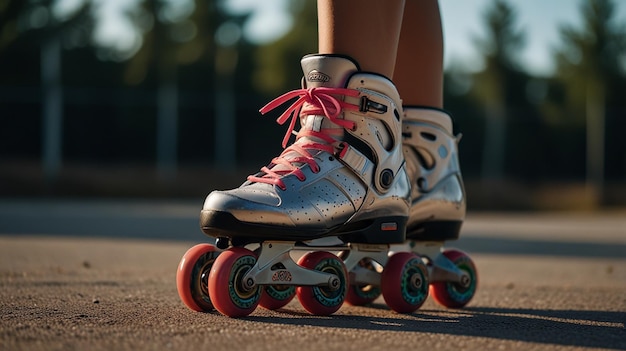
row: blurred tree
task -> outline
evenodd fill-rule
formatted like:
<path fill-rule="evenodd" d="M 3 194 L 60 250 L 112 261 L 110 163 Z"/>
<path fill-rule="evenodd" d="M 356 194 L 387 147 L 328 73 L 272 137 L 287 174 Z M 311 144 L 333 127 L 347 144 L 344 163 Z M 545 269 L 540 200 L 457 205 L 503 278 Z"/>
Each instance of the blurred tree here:
<path fill-rule="evenodd" d="M 473 76 L 473 72 L 468 72 L 457 63 L 453 62 L 446 69 L 444 73 L 444 108 L 452 115 L 454 122 L 455 134 L 461 133 L 463 135 L 460 146 L 460 162 L 463 175 L 466 180 L 479 178 L 481 175 L 481 160 L 483 155 L 484 145 L 484 108 L 471 93 L 474 86 Z"/>
<path fill-rule="evenodd" d="M 271 42 L 256 46 L 249 51 L 240 53 L 241 58 L 250 60 L 250 65 L 240 65 L 236 73 L 240 75 L 242 84 L 247 84 L 247 88 L 253 91 L 245 97 L 246 104 L 237 107 L 241 112 L 242 124 L 251 130 L 257 130 L 257 133 L 246 133 L 239 141 L 238 145 L 245 160 L 251 163 L 251 167 L 258 167 L 262 162 L 266 162 L 282 150 L 281 141 L 285 130 L 277 126 L 275 120 L 281 112 L 277 109 L 262 117 L 258 111 L 264 104 L 278 95 L 299 87 L 302 75 L 302 71 L 299 62 L 303 55 L 317 52 L 317 9 L 315 1 L 305 0 L 293 0 L 286 3 L 293 19 L 291 29 L 283 36 Z"/>
<path fill-rule="evenodd" d="M 496 0 L 490 4 L 483 15 L 486 27 L 486 38 L 479 38 L 475 40 L 484 55 L 485 69 L 475 75 L 472 93 L 485 106 L 485 136 L 482 163 L 482 174 L 483 180 L 488 182 L 502 180 L 504 175 L 507 128 L 507 122 L 510 112 L 510 106 L 518 103 L 511 100 L 525 95 L 517 94 L 513 90 L 520 86 L 519 81 L 524 77 L 516 60 L 517 53 L 524 44 L 524 35 L 517 27 L 517 15 L 514 8 L 505 0 Z"/>
<path fill-rule="evenodd" d="M 622 177 L 626 172 L 626 144 L 621 136 L 626 125 L 623 121 L 626 111 L 624 107 L 625 69 L 623 60 L 626 53 L 626 24 L 616 22 L 614 3 L 610 0 L 587 0 L 581 2 L 580 10 L 583 20 L 583 26 L 577 29 L 569 25 L 562 26 L 560 31 L 563 44 L 556 53 L 557 69 L 557 78 L 565 95 L 561 101 L 565 108 L 560 116 L 552 109 L 552 118 L 561 123 L 576 125 L 586 125 L 586 178 L 591 190 L 602 194 L 603 190 L 607 155 L 605 149 L 607 142 L 606 123 L 613 118 L 621 120 L 621 129 L 614 129 L 616 137 L 610 151 L 610 157 L 617 155 L 616 159 L 621 161 Z M 612 106 L 613 113 L 607 116 L 607 106 Z"/>
<path fill-rule="evenodd" d="M 0 1 L 0 68 L 0 85 L 12 84 L 19 85 L 29 84 L 40 85 L 42 126 L 40 130 L 40 151 L 45 179 L 50 183 L 56 182 L 62 163 L 63 93 L 61 81 L 62 46 L 71 47 L 79 46 L 82 40 L 91 29 L 88 19 L 88 11 L 86 6 L 77 6 L 70 15 L 60 13 L 55 2 L 42 0 L 23 2 Z M 10 102 L 29 100 L 24 96 L 33 94 L 27 90 L 12 92 L 6 95 L 14 95 Z M 14 132 L 10 124 L 2 129 L 9 131 L 8 141 L 24 138 Z M 33 133 L 28 133 L 27 141 L 34 145 Z M 33 129 L 31 122 L 26 130 Z M 4 113 L 12 114 L 11 110 Z"/>
<path fill-rule="evenodd" d="M 253 78 L 253 83 L 256 90 L 270 96 L 283 93 L 287 91 L 298 87 L 303 72 L 299 64 L 301 58 L 307 54 L 316 53 L 318 49 L 317 24 L 317 10 L 316 1 L 298 0 L 289 2 L 289 9 L 293 17 L 293 27 L 285 36 L 271 43 L 259 47 L 255 55 L 257 69 Z"/>
<path fill-rule="evenodd" d="M 201 59 L 210 62 L 215 51 L 215 45 L 213 35 L 225 15 L 220 16 L 218 2 L 211 2 L 191 0 L 182 1 L 162 0 L 144 0 L 138 9 L 127 14 L 132 22 L 137 23 L 138 29 L 143 35 L 142 44 L 137 52 L 128 61 L 126 65 L 125 82 L 132 85 L 137 85 L 151 78 L 155 81 L 169 81 L 176 80 L 176 67 L 194 63 Z M 156 72 L 154 77 L 148 77 L 152 72 Z"/>
<path fill-rule="evenodd" d="M 102 26 L 120 25 L 125 22 L 125 45 L 102 36 L 94 35 L 94 45 L 102 66 L 106 62 L 117 62 L 119 66 L 124 68 L 123 80 L 117 82 L 117 86 L 127 85 L 135 88 L 135 92 L 123 94 L 143 98 L 136 88 L 143 88 L 149 95 L 155 89 L 153 100 L 154 108 L 144 107 L 142 113 L 132 113 L 124 112 L 116 119 L 121 128 L 133 129 L 138 137 L 143 131 L 151 130 L 156 134 L 153 144 L 156 151 L 157 173 L 161 180 L 171 183 L 175 178 L 179 160 L 179 146 L 184 139 L 186 153 L 202 150 L 194 143 L 187 142 L 194 139 L 204 140 L 207 133 L 187 138 L 181 137 L 181 132 L 187 133 L 194 129 L 184 125 L 185 130 L 180 130 L 181 120 L 197 117 L 181 116 L 179 111 L 186 102 L 192 101 L 192 105 L 219 108 L 228 104 L 229 98 L 219 97 L 207 102 L 207 96 L 219 95 L 224 85 L 222 80 L 224 63 L 230 66 L 228 76 L 232 76 L 237 63 L 235 42 L 227 45 L 230 49 L 224 51 L 217 34 L 221 27 L 222 38 L 237 37 L 241 23 L 245 20 L 245 16 L 236 16 L 226 13 L 224 6 L 225 0 L 211 2 L 194 0 L 143 0 L 143 1 L 115 4 L 107 2 L 90 1 L 95 22 Z M 205 109 L 203 125 L 216 130 L 214 135 L 234 144 L 234 108 L 221 108 L 217 114 L 213 111 L 207 116 Z M 222 145 L 222 147 L 203 148 L 205 159 L 209 150 L 215 150 L 216 158 L 235 160 L 234 145 Z M 142 148 L 151 139 L 139 138 L 132 144 L 134 149 Z M 204 96 L 182 91 L 189 88 L 205 91 Z M 141 117 L 147 113 L 157 115 L 154 123 Z M 105 19 L 110 11 L 118 14 L 115 20 Z M 218 126 L 207 124 L 206 120 L 214 121 Z M 227 122 L 225 131 L 222 126 Z M 212 119 L 216 115 L 221 118 Z"/>
<path fill-rule="evenodd" d="M 15 41 L 19 34 L 18 25 L 19 16 L 24 13 L 24 9 L 30 4 L 22 1 L 16 1 L 2 0 L 0 3 L 0 54 L 4 51 L 6 47 Z"/>
<path fill-rule="evenodd" d="M 158 175 L 163 180 L 169 182 L 175 180 L 178 161 L 179 90 L 177 74 L 179 65 L 194 63 L 214 44 L 209 33 L 213 34 L 217 24 L 214 19 L 217 12 L 214 2 L 196 1 L 191 0 L 180 2 L 164 0 L 146 0 L 138 11 L 129 13 L 134 23 L 138 23 L 144 35 L 143 44 L 135 55 L 128 62 L 124 81 L 130 84 L 137 84 L 143 82 L 151 71 L 155 73 L 154 80 L 157 86 L 156 107 L 157 118 L 156 131 L 156 157 Z"/>

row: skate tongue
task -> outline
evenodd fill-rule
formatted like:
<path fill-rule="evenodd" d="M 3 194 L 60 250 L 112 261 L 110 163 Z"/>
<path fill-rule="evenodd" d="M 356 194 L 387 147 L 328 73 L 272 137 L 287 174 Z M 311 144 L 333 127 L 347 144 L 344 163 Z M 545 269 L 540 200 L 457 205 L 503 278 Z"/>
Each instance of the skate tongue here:
<path fill-rule="evenodd" d="M 316 88 L 320 87 L 335 88 L 344 88 L 350 76 L 359 71 L 357 63 L 346 57 L 330 55 L 307 55 L 301 61 L 305 84 L 304 88 Z M 342 127 L 331 122 L 326 116 L 320 115 L 301 113 L 300 118 L 301 130 L 308 131 L 321 132 L 329 136 L 338 141 L 343 140 L 344 131 Z M 306 136 L 298 139 L 295 143 L 302 145 L 308 143 L 321 143 L 325 144 L 328 142 L 312 136 Z M 289 151 L 280 156 L 285 159 L 290 160 L 299 157 L 299 153 L 295 151 Z M 289 172 L 289 168 L 283 165 L 275 165 L 272 169 L 276 173 Z M 294 161 L 293 166 L 300 166 L 300 163 Z M 307 108 L 307 103 L 303 107 L 304 112 Z"/>
<path fill-rule="evenodd" d="M 341 141 L 343 137 L 343 128 L 337 126 L 331 123 L 326 117 L 317 115 L 306 115 L 301 117 L 302 130 L 312 130 L 320 133 L 323 125 L 325 134 L 333 138 L 338 141 Z M 313 136 L 306 136 L 298 139 L 295 143 L 301 145 L 313 142 L 314 143 L 326 144 L 328 142 Z M 300 156 L 298 152 L 294 151 L 283 153 L 282 158 L 289 160 Z M 289 169 L 281 165 L 276 165 L 272 170 L 276 172 L 283 172 Z M 293 165 L 300 167 L 301 163 L 294 162 Z M 321 152 L 317 152 L 314 154 L 318 154 Z"/>
<path fill-rule="evenodd" d="M 306 88 L 321 87 L 343 88 L 351 75 L 359 71 L 357 64 L 347 57 L 324 55 L 308 55 L 301 60 L 301 64 L 306 84 Z"/>
<path fill-rule="evenodd" d="M 341 56 L 331 55 L 306 55 L 301 62 L 306 88 L 326 87 L 335 88 L 344 88 L 350 76 L 359 71 L 358 64 L 350 58 Z M 312 130 L 318 132 L 323 131 L 337 140 L 343 139 L 343 128 L 336 125 L 323 116 L 302 114 L 300 118 L 301 126 L 303 130 Z M 304 110 L 307 109 L 305 104 Z"/>

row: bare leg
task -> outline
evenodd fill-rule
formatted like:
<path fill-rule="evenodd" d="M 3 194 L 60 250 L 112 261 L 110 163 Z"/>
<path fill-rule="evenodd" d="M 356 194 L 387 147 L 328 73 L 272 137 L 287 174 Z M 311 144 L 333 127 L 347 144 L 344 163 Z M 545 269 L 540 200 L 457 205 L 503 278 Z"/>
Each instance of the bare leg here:
<path fill-rule="evenodd" d="M 318 20 L 319 54 L 342 54 L 350 56 L 359 62 L 362 70 L 382 74 L 389 78 L 393 76 L 405 0 L 318 0 Z"/>
<path fill-rule="evenodd" d="M 405 105 L 422 106 L 443 108 L 443 38 L 440 12 L 437 0 L 407 0 L 405 6 L 393 80 L 401 95 Z"/>

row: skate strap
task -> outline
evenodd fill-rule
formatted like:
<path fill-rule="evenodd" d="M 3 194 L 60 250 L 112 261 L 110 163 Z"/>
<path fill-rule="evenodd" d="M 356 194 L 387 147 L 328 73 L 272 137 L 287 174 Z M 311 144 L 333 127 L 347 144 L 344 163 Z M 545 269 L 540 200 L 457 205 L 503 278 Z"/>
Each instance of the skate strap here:
<path fill-rule="evenodd" d="M 263 115 L 288 101 L 298 98 L 276 121 L 282 125 L 290 119 L 289 126 L 282 143 L 284 150 L 281 155 L 273 159 L 270 165 L 261 169 L 262 174 L 249 176 L 248 181 L 272 184 L 284 190 L 287 188 L 281 178 L 288 174 L 293 174 L 301 181 L 305 181 L 305 175 L 300 169 L 301 164 L 308 164 L 314 173 L 319 172 L 319 167 L 312 153 L 307 150 L 322 151 L 334 154 L 334 145 L 338 141 L 332 137 L 332 131 L 325 129 L 319 131 L 303 129 L 296 133 L 296 143 L 286 147 L 291 136 L 294 132 L 295 122 L 302 115 L 317 115 L 326 117 L 333 123 L 343 128 L 354 129 L 357 123 L 349 121 L 340 118 L 342 110 L 359 111 L 359 106 L 341 100 L 335 96 L 345 96 L 356 97 L 360 94 L 359 90 L 340 88 L 317 87 L 306 89 L 299 89 L 286 93 L 271 101 L 259 110 Z"/>
<path fill-rule="evenodd" d="M 362 153 L 345 142 L 341 143 L 341 150 L 336 156 L 345 164 L 354 170 L 357 175 L 367 184 L 371 182 L 374 172 L 374 163 Z"/>

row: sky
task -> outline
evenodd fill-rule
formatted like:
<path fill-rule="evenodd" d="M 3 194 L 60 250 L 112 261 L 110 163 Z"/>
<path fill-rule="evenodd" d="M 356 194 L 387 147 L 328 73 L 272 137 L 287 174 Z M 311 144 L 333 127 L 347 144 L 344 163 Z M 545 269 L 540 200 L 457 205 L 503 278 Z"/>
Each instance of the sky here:
<path fill-rule="evenodd" d="M 517 10 L 519 27 L 526 33 L 526 44 L 520 53 L 522 62 L 529 73 L 546 76 L 553 73 L 552 52 L 559 42 L 559 26 L 565 24 L 580 25 L 580 0 L 509 0 L 510 4 Z M 481 66 L 480 54 L 473 41 L 472 37 L 484 37 L 482 18 L 483 13 L 492 0 L 439 0 L 444 36 L 444 60 L 447 67 L 453 62 L 462 64 L 468 70 L 480 70 Z M 234 11 L 254 11 L 253 17 L 244 30 L 244 35 L 259 43 L 270 41 L 288 31 L 291 24 L 288 16 L 284 16 L 284 4 L 290 0 L 229 0 L 230 8 Z M 615 0 L 617 17 L 621 23 L 626 23 L 626 0 Z"/>

